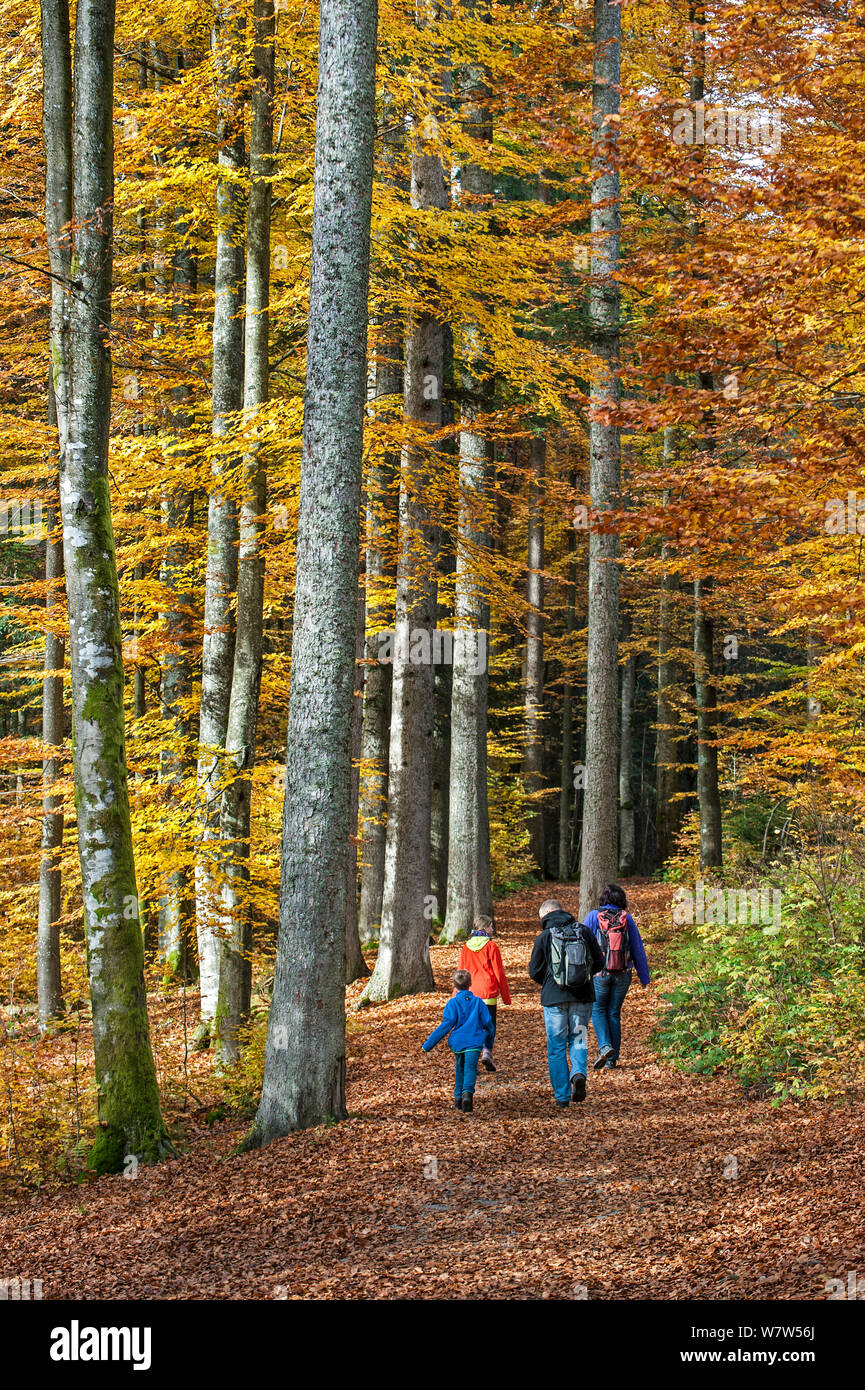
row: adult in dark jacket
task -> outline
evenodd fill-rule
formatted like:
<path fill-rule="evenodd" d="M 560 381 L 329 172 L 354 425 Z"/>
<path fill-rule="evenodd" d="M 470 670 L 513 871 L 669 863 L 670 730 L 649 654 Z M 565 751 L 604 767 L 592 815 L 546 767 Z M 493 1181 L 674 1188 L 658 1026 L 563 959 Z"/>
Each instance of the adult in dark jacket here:
<path fill-rule="evenodd" d="M 588 1026 L 594 1000 L 594 991 L 591 979 L 584 985 L 572 988 L 558 985 L 553 977 L 551 959 L 551 933 L 553 928 L 578 925 L 595 973 L 604 968 L 604 957 L 595 935 L 564 910 L 558 900 L 546 900 L 539 909 L 542 928 L 534 943 L 529 968 L 529 977 L 542 986 L 541 995 L 547 1043 L 549 1073 L 558 1109 L 565 1110 L 571 1100 L 582 1102 L 586 1093 Z"/>

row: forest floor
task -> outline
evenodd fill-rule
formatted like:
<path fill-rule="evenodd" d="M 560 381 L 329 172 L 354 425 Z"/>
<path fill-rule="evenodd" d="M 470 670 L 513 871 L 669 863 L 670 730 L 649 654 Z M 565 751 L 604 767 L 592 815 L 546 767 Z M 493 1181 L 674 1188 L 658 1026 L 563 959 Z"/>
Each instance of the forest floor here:
<path fill-rule="evenodd" d="M 472 1116 L 452 1109 L 453 1060 L 445 1043 L 425 1057 L 419 1045 L 440 1019 L 459 948 L 432 948 L 438 991 L 354 1014 L 349 1019 L 348 1122 L 289 1137 L 258 1153 L 232 1154 L 249 1122 L 227 1121 L 200 1134 L 182 1156 L 127 1179 L 120 1175 L 5 1202 L 0 1209 L 0 1242 L 6 1270 L 42 1279 L 45 1299 L 501 1298 L 678 1299 L 825 1299 L 826 1280 L 865 1270 L 862 1115 L 846 1106 L 749 1100 L 732 1079 L 684 1076 L 658 1060 L 649 1042 L 658 1007 L 658 987 L 633 985 L 625 1003 L 622 1059 L 618 1070 L 590 1074 L 586 1103 L 557 1112 L 549 1085 L 539 992 L 525 974 L 540 903 L 554 888 L 547 883 L 516 894 L 496 905 L 500 941 L 513 993 L 513 1007 L 499 1009 L 495 1075 L 480 1074 Z M 635 881 L 629 888 L 630 904 L 645 933 L 650 966 L 662 961 L 667 886 Z M 576 911 L 576 886 L 556 885 L 556 896 Z"/>

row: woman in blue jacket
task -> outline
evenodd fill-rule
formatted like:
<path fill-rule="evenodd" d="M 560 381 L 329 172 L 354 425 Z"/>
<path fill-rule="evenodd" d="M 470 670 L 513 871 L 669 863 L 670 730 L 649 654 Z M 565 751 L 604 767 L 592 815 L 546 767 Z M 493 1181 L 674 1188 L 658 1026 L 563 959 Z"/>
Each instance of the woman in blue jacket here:
<path fill-rule="evenodd" d="M 609 883 L 602 894 L 599 908 L 586 914 L 585 925 L 593 931 L 605 956 L 605 969 L 593 979 L 595 999 L 592 1014 L 592 1023 L 598 1040 L 599 1052 L 594 1064 L 595 1069 L 614 1068 L 618 1061 L 621 1044 L 621 1009 L 635 969 L 643 988 L 649 984 L 650 976 L 645 950 L 637 927 L 627 908 L 626 894 L 620 886 Z M 623 948 L 621 955 L 615 950 L 620 943 Z"/>

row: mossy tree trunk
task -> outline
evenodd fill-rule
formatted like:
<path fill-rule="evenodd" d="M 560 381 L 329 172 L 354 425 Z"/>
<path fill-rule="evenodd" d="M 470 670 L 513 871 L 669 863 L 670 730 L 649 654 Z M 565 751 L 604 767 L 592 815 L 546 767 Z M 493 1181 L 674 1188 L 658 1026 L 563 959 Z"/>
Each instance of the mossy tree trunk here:
<path fill-rule="evenodd" d="M 60 485 L 70 642 L 75 798 L 91 999 L 100 1129 L 88 1163 L 97 1171 L 118 1170 L 129 1152 L 153 1162 L 167 1147 L 150 1041 L 143 971 L 143 949 L 133 855 L 125 751 L 119 594 L 110 506 L 108 459 L 111 394 L 110 328 L 112 265 L 114 0 L 79 0 L 76 19 L 72 151 L 75 228 L 71 275 L 78 287 L 71 297 L 67 434 Z M 60 12 L 66 0 L 43 0 L 43 38 L 60 46 L 69 20 Z M 58 63 L 58 51 L 46 56 L 46 89 Z M 55 365 L 62 344 L 51 342 Z"/>

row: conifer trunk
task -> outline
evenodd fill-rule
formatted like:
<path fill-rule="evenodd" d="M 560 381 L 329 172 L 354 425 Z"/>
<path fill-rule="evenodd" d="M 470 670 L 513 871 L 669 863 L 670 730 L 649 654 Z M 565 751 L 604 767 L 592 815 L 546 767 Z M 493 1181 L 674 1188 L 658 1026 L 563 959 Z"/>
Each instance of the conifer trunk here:
<path fill-rule="evenodd" d="M 359 532 L 366 369 L 367 300 L 375 122 L 375 70 L 377 18 L 376 0 L 322 0 L 320 15 L 312 261 L 304 426 L 283 833 L 279 935 L 262 1096 L 249 1144 L 258 1146 L 290 1131 L 345 1118 L 345 936 L 352 717 L 359 568 Z"/>

